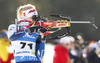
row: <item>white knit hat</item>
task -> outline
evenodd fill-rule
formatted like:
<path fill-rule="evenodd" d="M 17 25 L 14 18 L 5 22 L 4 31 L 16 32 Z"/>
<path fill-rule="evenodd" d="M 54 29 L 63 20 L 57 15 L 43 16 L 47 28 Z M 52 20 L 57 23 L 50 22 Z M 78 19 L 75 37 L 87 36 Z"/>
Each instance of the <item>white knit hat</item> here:
<path fill-rule="evenodd" d="M 75 42 L 75 38 L 71 36 L 68 36 L 71 42 Z"/>
<path fill-rule="evenodd" d="M 97 48 L 100 48 L 100 39 L 97 43 Z"/>
<path fill-rule="evenodd" d="M 66 44 L 70 44 L 70 40 L 69 37 L 64 37 L 60 39 L 59 42 L 59 43 Z"/>

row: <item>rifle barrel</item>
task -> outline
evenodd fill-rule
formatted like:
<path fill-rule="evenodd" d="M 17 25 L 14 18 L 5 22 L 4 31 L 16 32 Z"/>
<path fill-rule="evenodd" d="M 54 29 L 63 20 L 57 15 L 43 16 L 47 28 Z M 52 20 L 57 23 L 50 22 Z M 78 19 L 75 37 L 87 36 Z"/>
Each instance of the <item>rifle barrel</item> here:
<path fill-rule="evenodd" d="M 93 23 L 90 21 L 68 21 L 71 23 Z"/>

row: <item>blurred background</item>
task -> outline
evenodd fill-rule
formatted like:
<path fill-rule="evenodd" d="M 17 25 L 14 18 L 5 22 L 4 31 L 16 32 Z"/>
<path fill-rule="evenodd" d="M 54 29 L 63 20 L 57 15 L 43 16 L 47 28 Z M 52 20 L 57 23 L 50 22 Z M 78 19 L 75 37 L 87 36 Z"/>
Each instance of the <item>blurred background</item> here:
<path fill-rule="evenodd" d="M 17 9 L 20 5 L 29 4 L 27 3 L 35 5 L 37 10 L 39 14 L 40 15 L 46 17 L 50 20 L 56 20 L 56 18 L 50 16 L 50 14 L 60 14 L 66 16 L 70 16 L 71 18 L 71 20 L 89 20 L 90 17 L 95 17 L 95 23 L 98 28 L 99 29 L 94 29 L 96 28 L 94 27 L 90 24 L 71 24 L 71 31 L 70 35 L 74 36 L 75 38 L 77 34 L 81 34 L 84 38 L 84 39 L 88 41 L 91 40 L 99 40 L 100 34 L 100 28 L 99 28 L 100 24 L 99 26 L 100 20 L 100 0 L 56 0 L 58 1 L 54 0 L 0 0 L 0 21 L 1 19 L 0 23 L 1 21 L 0 25 L 0 29 L 7 29 L 7 28 L 12 22 L 13 24 L 16 17 L 16 11 Z"/>
<path fill-rule="evenodd" d="M 75 39 L 77 38 L 78 40 L 78 36 L 80 36 L 81 35 L 84 41 L 84 42 L 88 42 L 93 41 L 91 40 L 98 41 L 100 38 L 100 30 L 99 26 L 100 28 L 99 22 L 100 24 L 100 0 L 0 0 L 0 23 L 1 21 L 0 26 L 0 30 L 5 29 L 7 29 L 10 24 L 14 23 L 14 21 L 16 18 L 16 11 L 19 6 L 26 4 L 30 4 L 35 5 L 37 10 L 39 14 L 40 15 L 46 17 L 50 20 L 56 20 L 59 18 L 52 17 L 49 15 L 54 14 L 59 14 L 65 16 L 70 16 L 72 21 L 85 21 L 89 20 L 90 17 L 94 17 L 95 19 L 95 23 L 94 21 L 95 25 L 99 28 L 97 29 L 91 24 L 71 24 L 71 33 L 69 35 L 74 37 Z M 50 41 L 50 40 L 46 42 L 49 44 L 46 44 L 46 50 L 44 58 L 44 63 L 52 63 L 54 51 L 55 41 Z M 48 57 L 50 58 L 47 58 Z"/>

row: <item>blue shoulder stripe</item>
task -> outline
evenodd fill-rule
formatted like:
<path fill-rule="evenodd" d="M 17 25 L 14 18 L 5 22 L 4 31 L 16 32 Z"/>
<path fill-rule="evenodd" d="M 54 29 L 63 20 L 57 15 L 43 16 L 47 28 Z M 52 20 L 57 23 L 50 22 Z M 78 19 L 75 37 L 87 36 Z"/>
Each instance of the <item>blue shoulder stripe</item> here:
<path fill-rule="evenodd" d="M 25 35 L 24 29 L 23 31 L 17 32 L 16 32 L 9 38 L 12 42 L 13 41 L 19 38 L 20 36 L 21 38 L 24 34 Z"/>

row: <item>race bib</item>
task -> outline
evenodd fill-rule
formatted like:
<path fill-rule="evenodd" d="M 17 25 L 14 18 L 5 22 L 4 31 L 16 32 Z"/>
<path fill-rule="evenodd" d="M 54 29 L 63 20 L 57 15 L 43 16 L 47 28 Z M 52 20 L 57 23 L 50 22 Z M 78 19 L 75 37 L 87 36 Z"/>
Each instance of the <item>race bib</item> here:
<path fill-rule="evenodd" d="M 11 41 L 13 49 L 14 49 L 14 56 L 35 56 L 35 47 L 36 43 L 35 42 L 23 41 Z"/>

